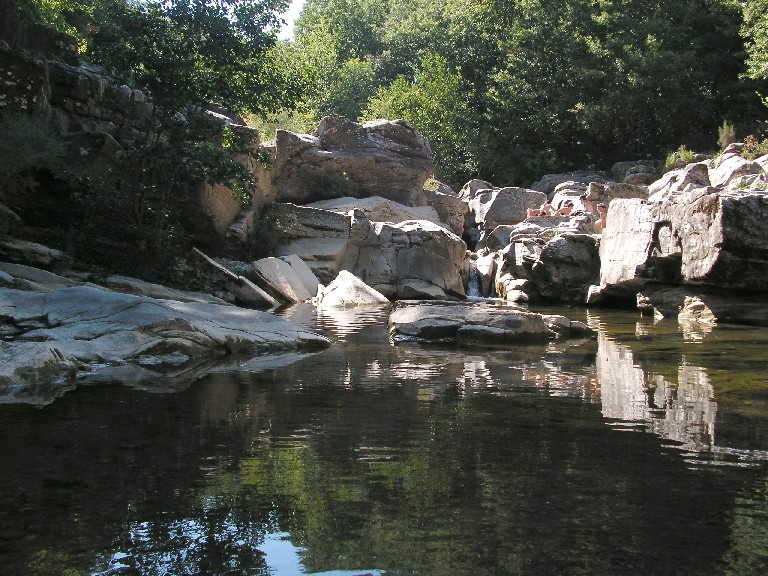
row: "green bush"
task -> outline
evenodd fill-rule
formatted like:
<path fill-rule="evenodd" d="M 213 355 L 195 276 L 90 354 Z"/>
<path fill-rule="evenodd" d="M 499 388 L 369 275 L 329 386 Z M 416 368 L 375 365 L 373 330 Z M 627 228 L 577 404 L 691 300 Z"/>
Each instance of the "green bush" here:
<path fill-rule="evenodd" d="M 744 146 L 741 153 L 742 157 L 751 160 L 753 160 L 762 156 L 768 154 L 768 139 L 765 139 L 761 142 L 755 135 L 748 135 L 744 140 Z"/>
<path fill-rule="evenodd" d="M 722 126 L 718 130 L 718 144 L 721 150 L 724 150 L 732 143 L 737 141 L 736 131 L 733 125 L 724 120 Z"/>

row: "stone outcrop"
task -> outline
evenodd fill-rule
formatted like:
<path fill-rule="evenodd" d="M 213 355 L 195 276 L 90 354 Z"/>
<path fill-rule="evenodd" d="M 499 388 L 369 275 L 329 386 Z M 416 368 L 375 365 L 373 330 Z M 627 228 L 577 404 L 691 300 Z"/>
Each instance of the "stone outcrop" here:
<path fill-rule="evenodd" d="M 365 214 L 368 219 L 373 222 L 386 222 L 397 224 L 410 220 L 425 220 L 439 225 L 443 224 L 436 210 L 430 206 L 419 206 L 411 207 L 380 197 L 375 196 L 361 199 L 347 197 L 310 203 L 307 207 L 320 209 L 346 215 L 353 210 L 358 210 Z"/>
<path fill-rule="evenodd" d="M 609 207 L 607 225 L 602 237 L 600 289 L 604 296 L 633 301 L 637 293 L 652 294 L 673 285 L 684 288 L 685 298 L 674 299 L 675 305 L 662 304 L 670 298 L 643 296 L 643 302 L 669 316 L 690 308 L 692 317 L 705 317 L 694 311 L 711 301 L 714 317 L 735 319 L 740 306 L 723 307 L 723 291 L 735 294 L 756 294 L 746 298 L 751 302 L 768 288 L 768 232 L 765 222 L 768 215 L 768 181 L 763 173 L 756 173 L 759 163 L 746 160 L 727 150 L 721 157 L 707 162 L 694 163 L 670 173 L 651 186 L 652 196 L 647 200 L 614 200 Z M 755 322 L 747 317 L 740 321 Z"/>
<path fill-rule="evenodd" d="M 337 197 L 352 196 L 361 197 L 380 196 L 408 206 L 424 206 L 427 200 L 423 187 L 425 182 L 435 171 L 428 140 L 403 121 L 375 121 L 359 124 L 342 117 L 325 117 L 312 135 L 298 134 L 283 130 L 277 131 L 275 159 L 272 175 L 272 183 L 277 201 L 301 204 Z"/>
<path fill-rule="evenodd" d="M 316 208 L 299 206 L 287 203 L 273 203 L 266 207 L 261 219 L 254 229 L 256 235 L 249 242 L 274 246 L 273 251 L 277 256 L 297 255 L 303 260 L 322 283 L 330 283 L 338 274 L 349 241 L 351 228 L 349 215 Z"/>
<path fill-rule="evenodd" d="M 663 166 L 660 161 L 652 159 L 644 159 L 640 160 L 618 162 L 613 165 L 610 171 L 610 176 L 616 182 L 644 186 L 646 186 L 657 180 L 662 171 Z"/>
<path fill-rule="evenodd" d="M 484 231 L 491 231 L 500 225 L 518 223 L 526 219 L 528 209 L 537 208 L 546 201 L 546 197 L 543 193 L 522 188 L 509 187 L 477 192 L 469 202 L 470 216 L 474 224 Z"/>
<path fill-rule="evenodd" d="M 573 172 L 558 174 L 549 174 L 544 176 L 539 180 L 531 185 L 531 189 L 541 192 L 551 197 L 554 193 L 557 186 L 566 182 L 588 184 L 592 182 L 605 183 L 612 181 L 607 175 L 601 172 L 589 171 L 575 171 Z"/>
<path fill-rule="evenodd" d="M 269 294 L 243 275 L 236 274 L 223 265 L 209 257 L 197 249 L 193 249 L 193 255 L 197 263 L 196 271 L 199 283 L 201 284 L 218 297 L 227 302 L 235 303 L 250 308 L 271 308 L 276 306 L 280 303 Z"/>
<path fill-rule="evenodd" d="M 391 299 L 420 298 L 440 299 L 463 298 L 465 294 L 462 273 L 467 246 L 460 238 L 445 228 L 426 221 L 408 221 L 398 224 L 370 222 L 362 212 L 354 212 L 351 216 L 352 227 L 349 244 L 342 263 L 342 268 L 350 271 L 370 286 Z"/>
<path fill-rule="evenodd" d="M 544 245 L 531 269 L 530 278 L 534 284 L 538 293 L 548 299 L 566 302 L 583 303 L 588 287 L 598 281 L 600 270 L 600 262 L 598 250 L 599 242 L 593 235 L 565 233 L 551 240 Z"/>
<path fill-rule="evenodd" d="M 465 223 L 469 208 L 467 203 L 446 184 L 434 180 L 430 180 L 425 187 L 425 192 L 427 196 L 427 204 L 437 212 L 440 222 L 445 223 L 452 232 L 459 236 L 463 235 Z M 429 186 L 434 183 L 435 187 Z"/>
<path fill-rule="evenodd" d="M 253 355 L 275 351 L 326 347 L 328 340 L 267 313 L 216 304 L 178 302 L 116 293 L 94 287 L 78 286 L 41 292 L 0 289 L 0 325 L 6 341 L 0 351 L 0 386 L 4 395 L 11 388 L 61 380 L 72 380 L 79 370 L 97 370 L 100 365 L 112 366 L 126 364 L 152 365 L 159 369 L 164 365 L 182 365 L 196 358 L 234 354 Z"/>
<path fill-rule="evenodd" d="M 512 306 L 501 306 L 489 303 L 399 301 L 394 304 L 389 321 L 390 337 L 393 342 L 415 341 L 449 343 L 472 346 L 488 346 L 533 343 L 551 340 L 558 337 L 577 336 L 582 337 L 592 335 L 592 331 L 583 324 L 555 316 L 547 317 Z"/>
<path fill-rule="evenodd" d="M 379 292 L 369 286 L 353 274 L 343 269 L 334 281 L 326 287 L 322 287 L 318 292 L 315 302 L 319 309 L 348 308 L 375 305 L 379 306 L 389 304 L 389 300 Z"/>
<path fill-rule="evenodd" d="M 455 298 L 464 296 L 463 282 L 461 273 L 466 249 L 464 242 L 445 227 L 426 220 L 408 220 L 398 223 L 370 221 L 363 211 L 354 210 L 348 215 L 314 207 L 285 204 L 273 204 L 268 207 L 261 221 L 264 236 L 271 238 L 277 245 L 275 252 L 278 256 L 295 254 L 305 262 L 322 283 L 330 283 L 341 270 L 348 270 L 389 298 Z M 387 205 L 387 212 L 405 210 Z"/>

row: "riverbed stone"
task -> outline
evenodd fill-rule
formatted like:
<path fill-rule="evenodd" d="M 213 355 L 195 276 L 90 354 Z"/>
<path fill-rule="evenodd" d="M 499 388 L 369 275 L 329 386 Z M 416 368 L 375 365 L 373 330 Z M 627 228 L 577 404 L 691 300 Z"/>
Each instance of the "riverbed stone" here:
<path fill-rule="evenodd" d="M 42 292 L 32 292 L 0 288 L 0 320 L 6 340 L 2 346 L 3 360 L 0 364 L 0 388 L 24 386 L 42 381 L 70 380 L 75 370 L 87 366 L 96 370 L 99 364 L 116 365 L 127 363 L 162 365 L 167 363 L 182 364 L 194 358 L 213 358 L 228 354 L 253 355 L 281 350 L 316 349 L 329 345 L 326 339 L 265 312 L 207 303 L 188 303 L 122 294 L 88 286 L 78 286 Z"/>
<path fill-rule="evenodd" d="M 320 289 L 315 300 L 318 308 L 326 309 L 376 305 L 380 306 L 389 304 L 389 300 L 382 294 L 366 284 L 353 274 L 345 270 L 341 270 L 337 278 L 326 287 Z"/>
<path fill-rule="evenodd" d="M 580 323 L 571 324 L 567 319 L 552 317 L 548 319 L 541 315 L 517 307 L 488 302 L 398 301 L 393 306 L 389 321 L 390 339 L 395 342 L 415 341 L 487 346 L 532 343 L 546 341 L 562 336 L 593 334 L 591 330 Z"/>

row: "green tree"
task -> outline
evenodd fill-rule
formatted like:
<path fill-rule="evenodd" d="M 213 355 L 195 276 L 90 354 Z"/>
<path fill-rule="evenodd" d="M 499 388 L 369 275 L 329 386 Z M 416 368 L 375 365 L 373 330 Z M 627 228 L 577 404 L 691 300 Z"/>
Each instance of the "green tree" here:
<path fill-rule="evenodd" d="M 286 0 L 175 0 L 168 2 L 153 0 L 137 3 L 112 0 L 111 4 L 104 7 L 104 24 L 94 36 L 92 55 L 96 60 L 150 94 L 160 117 L 157 124 L 162 130 L 176 113 L 195 107 L 201 109 L 210 104 L 217 104 L 236 112 L 265 112 L 289 104 L 296 95 L 298 86 L 288 72 L 274 66 L 273 54 L 269 49 L 275 42 L 274 29 L 279 23 L 278 13 L 286 7 Z"/>
<path fill-rule="evenodd" d="M 451 182 L 458 183 L 473 173 L 476 168 L 476 161 L 470 150 L 470 136 L 464 119 L 471 114 L 461 91 L 461 76 L 455 71 L 450 70 L 444 56 L 429 52 L 424 58 L 413 82 L 401 75 L 392 84 L 381 89 L 370 101 L 364 117 L 368 119 L 377 118 L 402 118 L 410 123 L 429 139 L 441 177 Z"/>
<path fill-rule="evenodd" d="M 743 3 L 744 20 L 741 32 L 747 41 L 748 65 L 748 72 L 751 78 L 768 80 L 768 0 L 748 0 Z"/>

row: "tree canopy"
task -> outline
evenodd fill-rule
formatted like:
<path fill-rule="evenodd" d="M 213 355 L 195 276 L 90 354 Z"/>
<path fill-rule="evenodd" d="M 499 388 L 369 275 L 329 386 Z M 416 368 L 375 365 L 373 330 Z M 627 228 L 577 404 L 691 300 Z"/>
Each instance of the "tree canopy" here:
<path fill-rule="evenodd" d="M 455 182 L 472 175 L 507 183 L 522 183 L 548 170 L 603 166 L 619 159 L 658 156 L 682 144 L 701 149 L 712 149 L 717 141 L 717 129 L 726 118 L 742 133 L 750 132 L 764 113 L 755 95 L 756 80 L 765 79 L 766 0 L 745 2 L 743 18 L 741 3 L 731 0 L 570 0 L 559 4 L 537 0 L 309 0 L 296 26 L 296 40 L 290 43 L 295 60 L 306 64 L 324 54 L 323 66 L 304 70 L 321 76 L 304 96 L 306 118 L 316 121 L 324 114 L 337 113 L 360 118 L 381 114 L 402 116 L 431 139 L 443 176 Z M 750 80 L 744 75 L 746 54 L 740 28 L 748 43 Z M 360 106 L 366 94 L 371 94 L 366 105 Z"/>
<path fill-rule="evenodd" d="M 357 120 L 379 115 L 403 117 L 431 139 L 442 177 L 455 183 L 474 175 L 505 184 L 523 184 L 547 171 L 594 167 L 603 168 L 615 160 L 659 157 L 680 145 L 705 150 L 716 147 L 718 129 L 726 120 L 740 137 L 756 132 L 765 112 L 757 93 L 768 94 L 768 4 L 767 0 L 568 0 L 559 4 L 540 0 L 308 0 L 295 26 L 294 40 L 276 43 L 276 34 L 287 0 L 13 0 L 43 21 L 80 34 L 88 57 L 109 66 L 151 94 L 164 110 L 175 111 L 183 106 L 215 103 L 239 112 L 272 115 L 273 124 L 310 130 L 323 115 L 340 114 Z"/>

